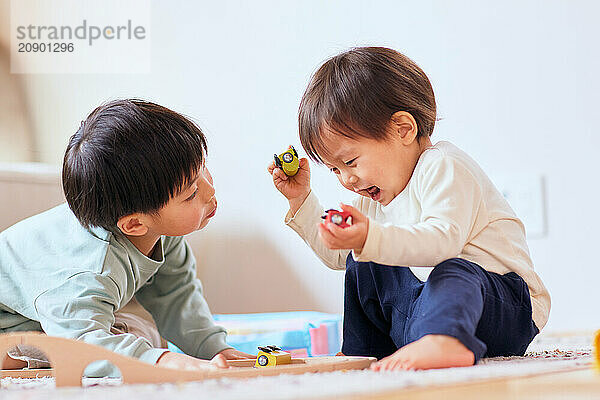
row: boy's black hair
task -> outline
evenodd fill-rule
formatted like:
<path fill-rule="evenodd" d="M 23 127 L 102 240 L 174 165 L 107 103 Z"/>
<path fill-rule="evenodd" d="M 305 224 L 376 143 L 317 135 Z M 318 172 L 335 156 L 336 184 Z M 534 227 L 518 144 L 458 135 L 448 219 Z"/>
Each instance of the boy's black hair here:
<path fill-rule="evenodd" d="M 182 115 L 156 104 L 136 99 L 110 101 L 93 110 L 69 141 L 64 158 L 62 174 L 63 189 L 68 205 L 83 226 L 87 228 L 98 226 L 113 232 L 118 231 L 117 222 L 119 218 L 137 212 L 154 214 L 168 202 L 171 197 L 175 196 L 191 181 L 202 166 L 207 149 L 206 139 L 199 127 Z"/>
<path fill-rule="evenodd" d="M 418 136 L 428 136 L 432 134 L 436 119 L 436 105 L 433 89 L 425 73 L 409 58 L 392 49 L 380 47 L 361 47 L 351 49 L 329 59 L 314 73 L 302 98 L 299 109 L 299 132 L 302 145 L 311 160 L 322 163 L 321 155 L 327 154 L 322 135 L 328 130 L 353 139 L 362 137 L 380 140 L 385 140 L 389 134 L 387 128 L 394 113 L 401 111 L 409 112 L 417 122 Z"/>

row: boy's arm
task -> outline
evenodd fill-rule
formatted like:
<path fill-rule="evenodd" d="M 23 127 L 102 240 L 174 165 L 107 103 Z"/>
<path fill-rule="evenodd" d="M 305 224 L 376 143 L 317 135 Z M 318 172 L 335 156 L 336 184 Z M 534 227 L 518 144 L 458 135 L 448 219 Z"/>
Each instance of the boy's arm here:
<path fill-rule="evenodd" d="M 151 282 L 142 287 L 136 294 L 136 298 L 144 308 L 151 313 L 162 336 L 176 345 L 187 354 L 198 358 L 209 359 L 218 353 L 230 347 L 225 341 L 226 335 L 225 329 L 214 324 L 209 308 L 202 294 L 201 282 L 196 277 L 196 263 L 192 252 L 189 246 L 182 237 L 170 237 L 165 240 L 165 262 L 154 276 Z"/>
<path fill-rule="evenodd" d="M 321 217 L 324 213 L 324 209 L 320 204 L 315 194 L 311 191 L 307 198 L 294 215 L 289 211 L 285 218 L 285 223 L 297 233 L 313 250 L 322 261 L 330 268 L 336 270 L 345 269 L 345 265 L 346 259 L 350 250 L 332 250 L 327 248 L 319 238 L 318 228 L 318 224 L 322 221 Z"/>
<path fill-rule="evenodd" d="M 459 161 L 447 157 L 443 157 L 436 160 L 423 170 L 422 175 L 417 177 L 417 188 L 421 209 L 421 217 L 419 223 L 402 225 L 382 224 L 370 220 L 368 232 L 364 247 L 360 252 L 353 251 L 353 257 L 358 261 L 371 261 L 386 265 L 409 266 L 434 266 L 447 259 L 458 256 L 464 247 L 471 232 L 477 232 L 484 227 L 475 226 L 477 213 L 485 212 L 482 196 L 481 186 L 469 170 Z"/>
<path fill-rule="evenodd" d="M 34 304 L 43 330 L 47 335 L 82 340 L 88 343 L 98 345 L 123 355 L 133 357 L 149 363 L 154 364 L 166 350 L 153 348 L 147 340 L 131 334 L 124 334 L 114 335 L 109 331 L 114 323 L 114 311 L 119 308 L 120 294 L 119 288 L 113 279 L 106 275 L 89 272 L 83 272 L 73 275 L 59 286 L 44 292 L 35 299 Z"/>

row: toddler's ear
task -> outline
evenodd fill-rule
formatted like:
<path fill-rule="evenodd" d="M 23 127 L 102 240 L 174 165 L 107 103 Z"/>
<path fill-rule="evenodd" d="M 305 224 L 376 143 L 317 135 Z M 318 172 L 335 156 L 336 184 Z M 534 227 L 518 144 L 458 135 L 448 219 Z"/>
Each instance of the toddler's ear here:
<path fill-rule="evenodd" d="M 415 119 L 410 113 L 403 111 L 398 111 L 392 115 L 390 120 L 391 124 L 391 128 L 393 132 L 399 134 L 402 141 L 405 145 L 409 145 L 414 141 L 417 136 L 418 132 L 418 126 Z"/>
<path fill-rule="evenodd" d="M 117 221 L 117 225 L 123 234 L 131 236 L 141 236 L 147 233 L 148 229 L 147 225 L 144 222 L 145 218 L 142 214 L 138 213 L 127 215 L 122 217 Z"/>

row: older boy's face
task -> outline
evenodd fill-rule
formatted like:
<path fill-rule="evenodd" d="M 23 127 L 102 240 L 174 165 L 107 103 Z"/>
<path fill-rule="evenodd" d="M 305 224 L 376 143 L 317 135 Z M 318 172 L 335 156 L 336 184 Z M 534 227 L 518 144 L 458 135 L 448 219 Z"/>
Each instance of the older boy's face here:
<path fill-rule="evenodd" d="M 336 176 L 341 184 L 347 189 L 385 205 L 389 204 L 407 186 L 420 154 L 417 141 L 413 142 L 417 144 L 416 148 L 412 143 L 406 146 L 393 131 L 390 138 L 384 141 L 365 138 L 351 139 L 339 134 L 331 133 L 326 135 L 324 142 L 329 155 L 323 158 L 324 163 Z"/>
<path fill-rule="evenodd" d="M 208 169 L 204 166 L 198 172 L 196 179 L 192 180 L 189 185 L 179 195 L 172 198 L 159 212 L 159 218 L 156 218 L 153 230 L 162 235 L 173 236 L 181 236 L 203 228 L 207 225 L 211 218 L 215 215 L 217 207 L 217 202 L 213 185 L 213 179 Z"/>

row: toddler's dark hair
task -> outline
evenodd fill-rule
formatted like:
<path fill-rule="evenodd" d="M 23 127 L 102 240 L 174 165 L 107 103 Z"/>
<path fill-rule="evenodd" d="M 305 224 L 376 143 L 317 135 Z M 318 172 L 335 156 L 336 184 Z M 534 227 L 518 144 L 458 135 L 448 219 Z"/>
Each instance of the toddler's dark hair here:
<path fill-rule="evenodd" d="M 384 140 L 388 137 L 387 127 L 393 114 L 399 111 L 409 112 L 417 122 L 418 136 L 428 136 L 432 134 L 436 119 L 436 104 L 433 90 L 429 80 L 420 67 L 407 57 L 392 49 L 380 47 L 360 47 L 351 49 L 327 60 L 312 77 L 300 103 L 299 112 L 299 127 L 300 139 L 304 149 L 312 160 L 322 163 L 321 154 L 326 154 L 323 138 L 324 131 L 330 130 L 350 138 L 358 138 L 363 137 Z"/>
<path fill-rule="evenodd" d="M 168 202 L 171 197 L 176 196 L 195 175 L 202 165 L 207 149 L 206 139 L 199 127 L 182 115 L 154 103 L 135 99 L 110 101 L 93 110 L 69 141 L 64 158 L 62 174 L 63 189 L 68 205 L 83 226 L 87 228 L 98 226 L 113 232 L 118 231 L 117 222 L 119 218 L 137 212 L 154 214 Z"/>

